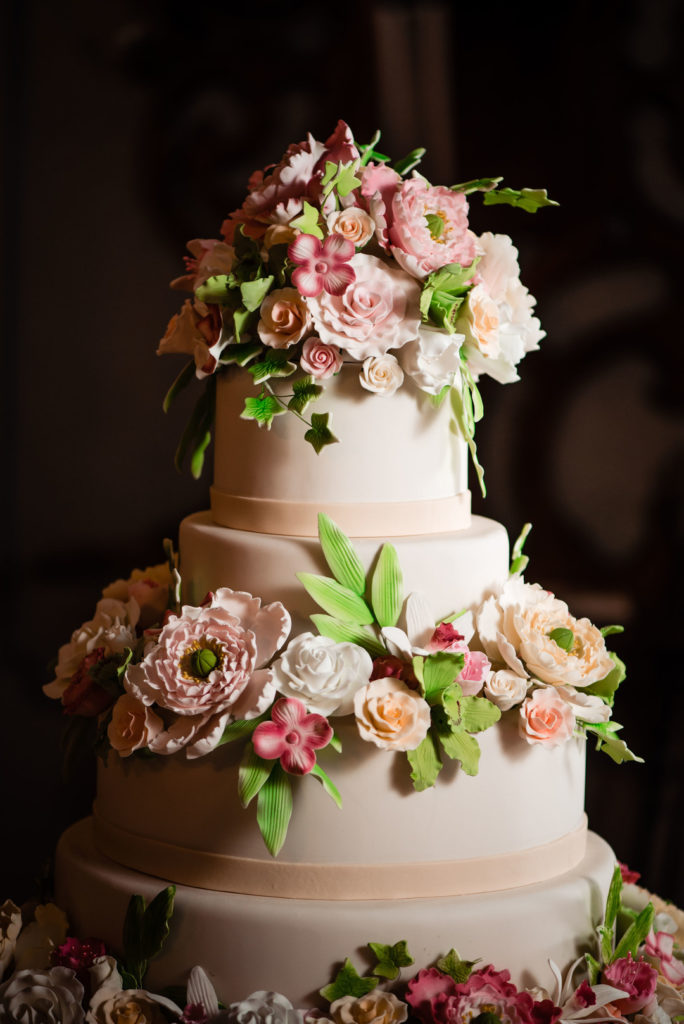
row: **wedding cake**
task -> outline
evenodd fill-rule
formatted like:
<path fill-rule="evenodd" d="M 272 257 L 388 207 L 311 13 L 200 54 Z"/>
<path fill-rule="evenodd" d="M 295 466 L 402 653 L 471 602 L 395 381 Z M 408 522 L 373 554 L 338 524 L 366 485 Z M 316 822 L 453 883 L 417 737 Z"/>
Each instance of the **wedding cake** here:
<path fill-rule="evenodd" d="M 524 534 L 511 550 L 502 525 L 471 514 L 467 462 L 484 489 L 474 435 L 483 408 L 476 382 L 485 373 L 506 384 L 518 379 L 518 363 L 543 337 L 509 237 L 470 231 L 468 198 L 533 210 L 552 204 L 543 190 L 503 188 L 498 178 L 436 188 L 417 172 L 421 150 L 393 165 L 377 148 L 379 137 L 360 147 L 342 121 L 328 140 L 291 145 L 278 164 L 252 176 L 247 200 L 222 226 L 222 239 L 191 241 L 186 274 L 173 283 L 190 294 L 159 346 L 189 357 L 166 402 L 199 377 L 204 387 L 178 450 L 198 475 L 212 434 L 215 458 L 210 510 L 189 516 L 180 526 L 179 556 L 106 587 L 94 615 L 62 649 L 50 695 L 60 699 L 71 723 L 88 721 L 100 756 L 94 815 L 64 834 L 57 853 L 57 896 L 79 934 L 97 934 L 115 949 L 132 892 L 150 899 L 168 882 L 176 885 L 174 930 L 148 976 L 158 986 L 183 984 L 189 966 L 200 963 L 225 1003 L 263 989 L 286 993 L 295 1006 L 315 1006 L 317 990 L 343 958 L 371 942 L 406 943 L 424 965 L 453 948 L 507 968 L 518 986 L 547 980 L 549 957 L 564 967 L 588 945 L 602 913 L 616 862 L 612 851 L 587 826 L 583 808 L 586 734 L 617 761 L 633 759 L 612 718 L 613 699 L 625 670 L 604 639 L 619 627 L 598 629 L 540 586 L 525 581 Z"/>

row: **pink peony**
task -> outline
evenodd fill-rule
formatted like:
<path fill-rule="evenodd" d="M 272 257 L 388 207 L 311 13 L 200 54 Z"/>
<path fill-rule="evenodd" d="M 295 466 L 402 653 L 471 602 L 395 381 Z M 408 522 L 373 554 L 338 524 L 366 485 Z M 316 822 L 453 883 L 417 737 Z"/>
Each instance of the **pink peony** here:
<path fill-rule="evenodd" d="M 541 743 L 551 747 L 567 742 L 572 736 L 575 724 L 575 718 L 569 705 L 552 687 L 536 689 L 531 696 L 524 700 L 520 708 L 520 733 L 528 743 Z"/>
<path fill-rule="evenodd" d="M 420 320 L 419 298 L 421 289 L 412 278 L 399 269 L 391 267 L 378 258 L 359 252 L 349 261 L 356 278 L 342 295 L 323 294 L 309 299 L 308 305 L 321 341 L 343 348 L 354 359 L 362 361 L 371 356 L 382 356 L 390 349 L 397 349 L 417 337 Z"/>
<path fill-rule="evenodd" d="M 324 716 L 316 713 L 307 713 L 305 704 L 297 698 L 283 697 L 276 702 L 272 709 L 270 722 L 263 722 L 255 729 L 252 739 L 255 751 L 258 756 L 268 760 L 279 759 L 284 770 L 291 774 L 302 775 L 309 773 L 315 765 L 316 758 L 315 750 L 326 746 L 332 737 L 333 730 Z"/>
<path fill-rule="evenodd" d="M 292 274 L 292 280 L 301 295 L 314 298 L 324 291 L 333 296 L 343 295 L 347 288 L 355 279 L 355 274 L 349 263 L 355 251 L 354 243 L 337 234 L 329 235 L 323 243 L 313 235 L 301 233 L 288 247 L 288 256 L 293 263 L 297 264 L 297 268 Z"/>
<path fill-rule="evenodd" d="M 378 241 L 386 250 L 389 246 L 389 237 L 388 232 L 391 215 L 393 197 L 397 188 L 403 180 L 397 172 L 387 165 L 370 163 L 361 170 L 361 195 L 366 200 L 370 214 L 375 222 Z"/>
<path fill-rule="evenodd" d="M 421 969 L 416 976 L 410 980 L 407 987 L 406 1000 L 412 1007 L 419 1018 L 426 1024 L 430 1024 L 433 1018 L 432 1013 L 432 1001 L 442 995 L 455 995 L 458 987 L 452 978 L 435 968 Z"/>
<path fill-rule="evenodd" d="M 627 993 L 627 997 L 613 1000 L 613 1004 L 621 1014 L 631 1014 L 643 1009 L 654 998 L 658 976 L 657 971 L 642 958 L 634 962 L 630 952 L 626 957 L 620 958 L 606 967 L 603 972 L 603 980 L 617 988 Z"/>
<path fill-rule="evenodd" d="M 336 374 L 341 370 L 343 363 L 342 353 L 339 348 L 324 343 L 316 336 L 311 336 L 304 343 L 300 360 L 300 366 L 305 372 L 318 379 L 326 379 Z"/>
<path fill-rule="evenodd" d="M 412 178 L 402 183 L 396 190 L 393 198 L 389 234 L 392 252 L 398 263 L 409 273 L 419 279 L 446 265 L 454 263 L 469 267 L 476 254 L 475 238 L 468 228 L 468 204 L 464 195 L 441 186 L 432 187 L 421 178 Z"/>
<path fill-rule="evenodd" d="M 510 981 L 509 971 L 497 971 L 490 965 L 472 973 L 465 983 L 457 984 L 450 978 L 433 969 L 419 972 L 418 976 L 409 984 L 407 1000 L 425 1024 L 467 1024 L 482 1013 L 490 1013 L 498 1017 L 502 1024 L 552 1024 L 560 1018 L 560 1010 L 548 1000 L 536 1003 L 528 992 L 519 992 Z"/>

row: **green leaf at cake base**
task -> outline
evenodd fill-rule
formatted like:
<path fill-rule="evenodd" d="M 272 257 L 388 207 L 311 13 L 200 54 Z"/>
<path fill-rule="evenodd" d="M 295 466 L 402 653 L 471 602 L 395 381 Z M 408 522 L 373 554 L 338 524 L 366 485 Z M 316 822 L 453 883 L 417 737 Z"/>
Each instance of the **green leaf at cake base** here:
<path fill-rule="evenodd" d="M 321 608 L 334 618 L 357 625 L 370 625 L 374 621 L 372 613 L 363 598 L 331 578 L 307 573 L 296 573 L 297 577 L 309 594 Z"/>
<path fill-rule="evenodd" d="M 264 760 L 256 754 L 251 743 L 245 749 L 240 766 L 238 776 L 238 795 L 243 807 L 247 807 L 251 801 L 260 791 L 267 781 L 272 772 L 276 762 Z"/>
<path fill-rule="evenodd" d="M 318 517 L 318 535 L 325 559 L 335 579 L 342 585 L 360 596 L 365 593 L 366 583 L 364 568 L 359 557 L 349 539 L 330 517 L 321 512 Z"/>
<path fill-rule="evenodd" d="M 387 543 L 382 546 L 376 567 L 373 573 L 371 584 L 371 601 L 376 620 L 381 627 L 390 627 L 395 626 L 400 614 L 403 601 L 403 578 L 396 549 L 393 545 Z"/>
<path fill-rule="evenodd" d="M 583 692 L 600 697 L 608 706 L 612 707 L 614 702 L 614 695 L 620 685 L 626 677 L 626 667 L 624 663 L 613 651 L 609 655 L 615 666 L 608 675 L 595 683 L 583 688 Z"/>
<path fill-rule="evenodd" d="M 320 614 L 314 614 L 310 617 L 320 635 L 327 637 L 338 643 L 353 643 L 365 649 L 373 657 L 383 657 L 387 655 L 387 650 L 367 628 L 350 623 L 341 621 L 331 616 Z"/>
<path fill-rule="evenodd" d="M 412 965 L 415 961 L 408 951 L 406 940 L 402 940 L 392 945 L 386 945 L 381 943 L 369 942 L 369 947 L 377 959 L 377 963 L 372 972 L 376 976 L 393 980 L 397 978 L 402 967 Z"/>
<path fill-rule="evenodd" d="M 364 978 L 360 976 L 348 957 L 347 957 L 332 983 L 320 990 L 320 995 L 330 1003 L 345 996 L 350 995 L 355 998 L 359 998 L 373 990 L 378 984 L 378 978 Z"/>
<path fill-rule="evenodd" d="M 598 928 L 601 958 L 604 963 L 609 963 L 614 949 L 615 929 L 617 919 L 621 904 L 621 894 L 623 886 L 620 866 L 616 864 L 607 898 L 605 915 L 603 925 Z"/>
<path fill-rule="evenodd" d="M 617 944 L 610 961 L 611 963 L 624 957 L 629 953 L 636 959 L 639 950 L 652 928 L 655 915 L 653 904 L 648 903 L 638 915 Z"/>
<path fill-rule="evenodd" d="M 268 718 L 266 713 L 258 717 L 250 720 L 237 720 L 228 724 L 225 728 L 217 746 L 240 740 L 248 739 L 259 724 Z"/>
<path fill-rule="evenodd" d="M 453 685 L 464 668 L 464 654 L 441 651 L 424 658 L 419 657 L 413 658 L 413 666 L 417 677 L 421 683 L 426 701 L 432 705 L 441 703 L 445 691 Z"/>
<path fill-rule="evenodd" d="M 452 727 L 468 733 L 475 733 L 484 731 L 499 721 L 501 714 L 500 709 L 486 698 L 474 696 L 464 696 L 460 685 L 454 684 L 444 692 L 442 702 Z"/>
<path fill-rule="evenodd" d="M 173 885 L 160 891 L 145 910 L 142 927 L 142 940 L 141 944 L 143 957 L 147 962 L 152 959 L 161 951 L 169 933 L 169 923 L 173 912 L 176 889 Z"/>
<path fill-rule="evenodd" d="M 290 779 L 280 765 L 276 764 L 269 777 L 259 791 L 257 799 L 257 822 L 266 846 L 273 857 L 277 856 L 285 840 L 293 806 L 292 789 Z"/>
<path fill-rule="evenodd" d="M 416 791 L 422 791 L 433 786 L 442 767 L 442 763 L 438 752 L 435 738 L 431 729 L 416 749 L 407 751 L 407 758 L 411 767 L 411 777 Z"/>

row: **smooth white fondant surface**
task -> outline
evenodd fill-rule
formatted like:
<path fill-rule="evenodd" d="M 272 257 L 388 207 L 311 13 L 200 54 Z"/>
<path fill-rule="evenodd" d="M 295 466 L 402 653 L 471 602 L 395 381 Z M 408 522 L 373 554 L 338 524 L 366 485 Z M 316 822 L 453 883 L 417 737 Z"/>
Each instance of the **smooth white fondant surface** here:
<path fill-rule="evenodd" d="M 178 886 L 171 933 L 161 956 L 151 962 L 147 981 L 151 987 L 186 983 L 188 970 L 198 962 L 207 970 L 223 1002 L 240 999 L 257 989 L 271 989 L 287 995 L 297 1007 L 318 1003 L 317 990 L 329 982 L 346 955 L 360 967 L 368 965 L 366 944 L 370 941 L 392 943 L 404 938 L 416 962 L 413 972 L 455 947 L 462 956 L 509 969 L 516 985 L 552 984 L 548 958 L 565 968 L 589 944 L 595 927 L 600 921 L 615 860 L 613 853 L 604 841 L 590 832 L 586 855 L 575 869 L 547 882 L 490 894 L 429 899 L 331 902 L 238 895 Z M 166 884 L 163 880 L 123 868 L 102 856 L 94 846 L 90 818 L 71 827 L 60 840 L 56 860 L 57 901 L 68 908 L 74 934 L 97 934 L 112 948 L 119 951 L 122 926 L 130 893 L 140 893 L 148 901 Z"/>
<path fill-rule="evenodd" d="M 341 755 L 327 747 L 318 758 L 341 792 L 343 808 L 339 810 L 314 777 L 294 779 L 294 811 L 285 843 L 277 859 L 282 862 L 338 865 L 415 864 L 501 855 L 540 846 L 576 830 L 583 817 L 585 741 L 578 738 L 553 749 L 527 743 L 518 736 L 515 712 L 478 736 L 482 752 L 478 776 L 470 777 L 448 760 L 433 789 L 414 792 L 405 755 L 383 751 L 360 738 L 353 718 L 332 719 L 344 747 Z M 152 759 L 122 759 L 111 753 L 106 765 L 100 763 L 96 812 L 99 819 L 131 834 L 127 864 L 140 867 L 135 858 L 135 835 L 187 848 L 271 862 L 255 822 L 255 806 L 243 809 L 237 797 L 237 769 L 242 747 L 230 744 L 192 762 L 177 756 Z M 405 891 L 393 894 L 399 898 L 410 894 Z"/>
<path fill-rule="evenodd" d="M 304 439 L 307 426 L 290 413 L 274 418 L 270 431 L 240 417 L 246 397 L 260 393 L 245 372 L 219 375 L 215 432 L 214 486 L 227 495 L 324 504 L 330 502 L 360 503 L 416 501 L 451 497 L 467 490 L 467 446 L 453 427 L 453 414 L 448 400 L 438 408 L 408 379 L 395 394 L 387 398 L 366 391 L 359 383 L 360 364 L 344 364 L 338 375 L 324 382 L 325 392 L 306 412 L 331 413 L 330 426 L 338 441 L 317 454 Z M 290 379 L 268 381 L 278 394 L 292 394 Z"/>
<path fill-rule="evenodd" d="M 179 544 L 184 583 L 184 602 L 200 604 L 207 593 L 223 586 L 246 591 L 261 598 L 263 602 L 281 601 L 293 617 L 293 634 L 311 629 L 310 614 L 320 611 L 299 582 L 295 573 L 302 572 L 330 575 L 317 538 L 264 535 L 216 526 L 210 512 L 198 512 L 184 519 L 180 527 Z M 428 536 L 387 538 L 397 549 L 404 579 L 404 592 L 420 591 L 427 597 L 437 620 L 479 603 L 487 593 L 505 580 L 508 572 L 509 550 L 507 532 L 501 524 L 487 518 L 474 516 L 468 529 Z M 374 564 L 383 542 L 375 538 L 354 538 L 354 546 L 367 570 Z"/>

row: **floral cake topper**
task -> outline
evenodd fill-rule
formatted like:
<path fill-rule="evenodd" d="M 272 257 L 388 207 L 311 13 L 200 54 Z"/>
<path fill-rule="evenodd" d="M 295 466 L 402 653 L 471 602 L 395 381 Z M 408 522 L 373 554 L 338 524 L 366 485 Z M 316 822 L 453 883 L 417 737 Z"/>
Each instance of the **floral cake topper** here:
<path fill-rule="evenodd" d="M 425 150 L 419 149 L 395 163 L 377 150 L 379 131 L 367 146 L 356 143 L 348 126 L 342 120 L 324 144 L 311 137 L 290 146 L 277 164 L 252 174 L 244 203 L 223 222 L 220 239 L 195 239 L 188 243 L 185 274 L 172 282 L 172 287 L 191 293 L 169 324 L 157 351 L 191 356 L 166 396 L 165 409 L 195 377 L 206 382 L 177 451 L 177 465 L 189 454 L 192 472 L 198 477 L 211 436 L 217 372 L 244 372 L 246 402 L 241 416 L 269 429 L 275 417 L 289 413 L 303 421 L 303 437 L 318 452 L 338 439 L 322 396 L 328 379 L 340 372 L 344 361 L 358 364 L 359 386 L 375 396 L 388 397 L 412 380 L 419 392 L 438 404 L 450 397 L 456 423 L 468 444 L 482 484 L 473 431 L 483 408 L 476 381 L 484 373 L 503 383 L 518 380 L 517 366 L 527 352 L 537 349 L 544 334 L 534 313 L 535 300 L 521 282 L 516 250 L 508 235 L 474 234 L 468 223 L 468 196 L 481 191 L 485 205 L 504 203 L 532 212 L 553 203 L 542 189 L 504 189 L 499 178 L 484 178 L 446 187 L 431 185 L 416 169 Z M 287 390 L 273 384 L 284 377 L 291 381 Z M 320 410 L 309 414 L 308 407 L 320 399 Z"/>

